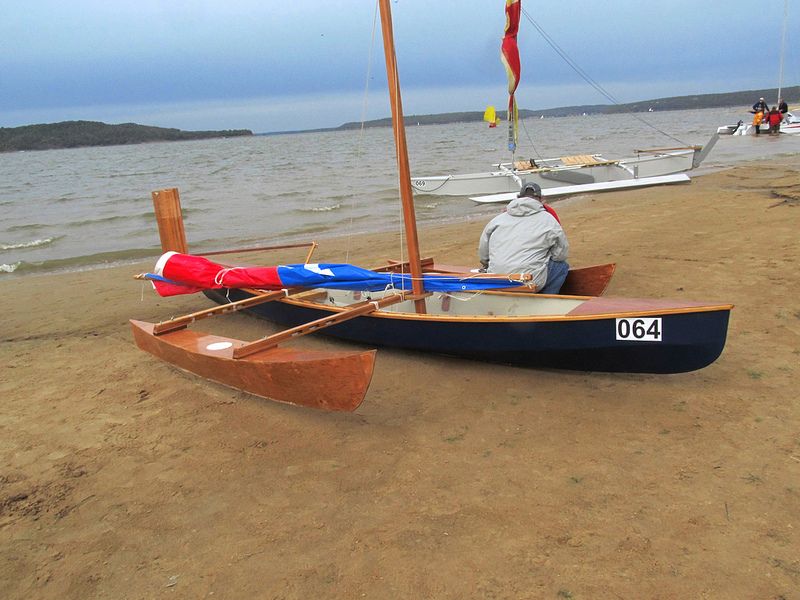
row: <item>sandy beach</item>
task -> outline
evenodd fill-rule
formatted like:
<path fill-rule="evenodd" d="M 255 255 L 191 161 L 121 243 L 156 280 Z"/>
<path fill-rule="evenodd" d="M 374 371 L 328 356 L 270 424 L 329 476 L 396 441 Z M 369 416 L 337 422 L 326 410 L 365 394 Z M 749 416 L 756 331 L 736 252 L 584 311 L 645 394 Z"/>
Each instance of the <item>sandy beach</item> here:
<path fill-rule="evenodd" d="M 694 178 L 691 184 L 584 196 L 555 204 L 571 242 L 570 264 L 618 263 L 608 295 L 710 300 L 734 303 L 726 349 L 718 361 L 701 371 L 677 375 L 628 375 L 525 369 L 381 349 L 367 399 L 354 414 L 325 413 L 262 400 L 186 375 L 136 349 L 127 319 L 156 320 L 211 306 L 202 295 L 163 300 L 131 276 L 153 264 L 4 280 L 0 285 L 0 396 L 0 598 L 229 598 L 634 599 L 707 598 L 800 599 L 800 403 L 797 393 L 800 358 L 800 168 L 796 154 Z M 422 230 L 422 252 L 450 264 L 474 264 L 483 219 Z M 322 243 L 316 259 L 374 265 L 399 255 L 399 237 L 373 235 Z M 216 320 L 213 331 L 253 340 L 275 328 L 242 314 Z M 303 261 L 301 252 L 244 257 L 247 262 Z M 339 347 L 338 342 L 310 337 L 296 342 L 311 347 Z"/>

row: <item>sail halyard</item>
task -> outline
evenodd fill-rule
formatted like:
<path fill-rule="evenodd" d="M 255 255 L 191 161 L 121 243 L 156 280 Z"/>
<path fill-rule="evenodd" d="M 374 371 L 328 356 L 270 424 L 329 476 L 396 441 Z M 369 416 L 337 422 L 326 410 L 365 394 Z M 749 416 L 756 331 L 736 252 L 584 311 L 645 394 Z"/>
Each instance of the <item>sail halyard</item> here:
<path fill-rule="evenodd" d="M 422 294 L 424 289 L 411 181 L 399 79 L 394 46 L 391 10 L 389 0 L 379 0 L 383 40 L 392 116 L 393 127 L 399 176 L 399 183 L 410 271 L 413 282 L 412 288 L 413 294 Z M 426 313 L 424 299 L 414 301 L 417 313 Z"/>

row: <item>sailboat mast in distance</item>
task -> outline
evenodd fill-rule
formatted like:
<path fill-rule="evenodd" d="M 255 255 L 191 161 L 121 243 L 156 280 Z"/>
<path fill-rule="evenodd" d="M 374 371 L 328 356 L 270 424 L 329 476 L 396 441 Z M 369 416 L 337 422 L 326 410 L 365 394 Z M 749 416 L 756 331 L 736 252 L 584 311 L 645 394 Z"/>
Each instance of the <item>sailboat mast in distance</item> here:
<path fill-rule="evenodd" d="M 389 0 L 379 0 L 384 48 L 396 151 L 396 156 L 399 173 L 399 182 L 409 262 L 412 279 L 412 293 L 417 294 L 423 293 L 422 272 L 417 231 L 406 140 L 399 78 L 394 47 L 391 11 Z M 425 300 L 421 299 L 414 302 L 418 313 L 425 313 Z"/>
<path fill-rule="evenodd" d="M 506 20 L 504 36 L 501 45 L 501 59 L 506 69 L 508 80 L 509 101 L 508 106 L 508 147 L 512 154 L 516 151 L 518 135 L 518 112 L 515 97 L 515 92 L 518 86 L 521 74 L 521 66 L 517 40 L 521 9 L 521 0 L 506 0 Z"/>
<path fill-rule="evenodd" d="M 784 64 L 786 40 L 786 36 L 788 17 L 788 0 L 784 0 L 784 10 L 782 30 L 781 46 L 780 59 L 778 85 L 777 96 L 776 103 L 780 103 L 782 94 L 782 89 L 784 69 Z"/>

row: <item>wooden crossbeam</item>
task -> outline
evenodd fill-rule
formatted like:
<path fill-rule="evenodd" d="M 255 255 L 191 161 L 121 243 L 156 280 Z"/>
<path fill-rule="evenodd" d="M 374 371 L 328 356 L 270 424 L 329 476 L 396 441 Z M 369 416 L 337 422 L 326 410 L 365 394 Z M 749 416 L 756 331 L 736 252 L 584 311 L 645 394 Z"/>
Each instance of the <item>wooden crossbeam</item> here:
<path fill-rule="evenodd" d="M 380 272 L 410 272 L 410 263 L 407 261 L 400 261 L 392 259 L 388 259 L 387 264 L 371 269 Z M 435 260 L 431 257 L 425 257 L 420 260 L 420 264 L 423 269 L 433 266 Z"/>
<path fill-rule="evenodd" d="M 435 264 L 433 258 L 427 257 L 420 260 L 425 275 L 439 275 L 457 277 L 464 279 L 506 279 L 527 283 L 533 279 L 532 274 L 528 273 L 497 274 L 495 273 L 477 273 L 473 272 L 467 267 Z M 398 272 L 408 266 L 407 263 L 389 259 L 388 264 L 372 269 L 377 272 Z"/>
<path fill-rule="evenodd" d="M 157 335 L 184 328 L 196 321 L 218 315 L 234 312 L 260 304 L 282 298 L 302 290 L 304 288 L 291 288 L 263 293 L 259 293 L 255 296 L 234 302 L 221 305 L 158 323 L 154 327 L 153 334 Z"/>
<path fill-rule="evenodd" d="M 373 312 L 381 308 L 407 300 L 421 300 L 430 293 L 416 294 L 398 293 L 373 301 L 363 301 L 349 305 L 342 311 L 277 333 L 237 348 L 233 352 L 233 359 L 243 358 L 252 354 L 275 347 L 282 342 L 326 328 L 362 315 Z"/>
<path fill-rule="evenodd" d="M 254 247 L 233 249 L 220 250 L 204 252 L 198 252 L 197 256 L 211 256 L 237 253 L 238 254 L 252 252 L 281 250 L 283 249 L 304 248 L 308 247 L 310 249 L 305 262 L 309 261 L 311 255 L 318 246 L 316 240 L 308 243 L 304 243 L 280 245 Z"/>
<path fill-rule="evenodd" d="M 635 153 L 656 153 L 674 151 L 688 150 L 692 150 L 697 151 L 702 149 L 702 146 L 698 146 L 693 146 L 678 147 L 666 148 L 639 149 L 634 150 Z"/>

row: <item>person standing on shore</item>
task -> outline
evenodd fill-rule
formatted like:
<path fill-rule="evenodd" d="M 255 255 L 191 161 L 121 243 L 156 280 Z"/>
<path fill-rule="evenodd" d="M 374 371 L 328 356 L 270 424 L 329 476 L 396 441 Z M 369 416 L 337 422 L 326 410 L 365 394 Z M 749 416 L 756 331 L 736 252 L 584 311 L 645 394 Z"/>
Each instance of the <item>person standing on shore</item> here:
<path fill-rule="evenodd" d="M 769 110 L 769 108 L 763 97 L 762 97 L 753 105 L 752 109 L 754 113 L 762 112 L 762 114 L 766 114 Z"/>
<path fill-rule="evenodd" d="M 764 117 L 765 113 L 761 111 L 756 111 L 752 123 L 755 129 L 755 134 L 758 135 L 760 134 L 760 127 L 763 121 L 764 121 Z"/>
<path fill-rule="evenodd" d="M 534 183 L 526 183 L 515 200 L 510 202 L 505 212 L 493 218 L 483 230 L 479 244 L 479 259 L 483 268 L 492 273 L 531 273 L 537 293 L 558 294 L 567 276 L 570 265 L 566 262 L 569 246 L 566 236 L 557 218 L 546 209 L 542 201 L 541 187 Z"/>
<path fill-rule="evenodd" d="M 782 98 L 780 99 L 779 100 L 778 109 L 782 115 L 788 112 L 788 106 L 786 102 Z"/>
<path fill-rule="evenodd" d="M 783 116 L 776 106 L 773 106 L 768 115 L 769 131 L 769 135 L 776 135 L 780 133 L 780 125 L 783 119 Z"/>

